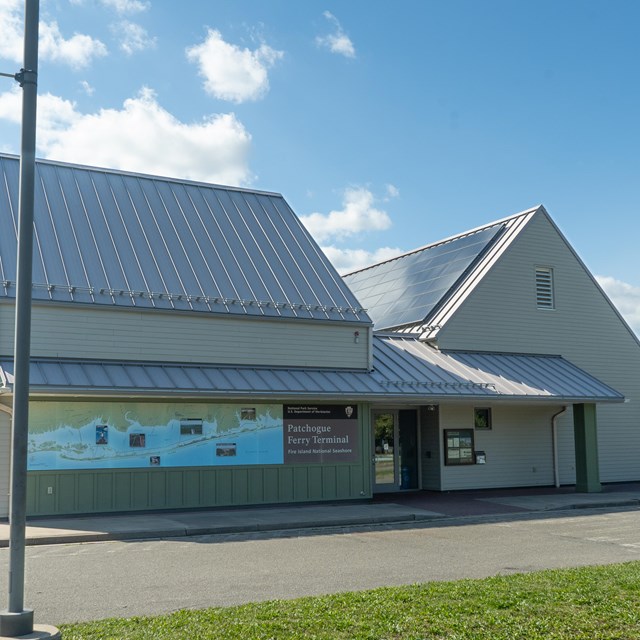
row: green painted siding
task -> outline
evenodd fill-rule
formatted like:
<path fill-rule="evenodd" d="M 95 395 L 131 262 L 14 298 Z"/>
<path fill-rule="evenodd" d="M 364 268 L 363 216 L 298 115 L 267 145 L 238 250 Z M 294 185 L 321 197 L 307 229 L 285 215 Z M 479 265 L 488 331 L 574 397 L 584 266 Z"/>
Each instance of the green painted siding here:
<path fill-rule="evenodd" d="M 576 458 L 576 491 L 593 493 L 602 491 L 599 478 L 597 436 L 597 429 L 596 408 L 595 404 L 576 404 L 573 408 Z"/>
<path fill-rule="evenodd" d="M 422 481 L 421 488 L 431 490 L 441 490 L 441 452 L 442 448 L 440 431 L 439 426 L 439 408 L 437 405 L 430 411 L 426 406 L 420 407 L 420 419 L 422 459 Z"/>
<path fill-rule="evenodd" d="M 276 469 L 256 468 L 217 468 L 138 470 L 118 470 L 43 472 L 29 472 L 28 513 L 34 515 L 89 513 L 157 509 L 241 506 L 256 504 L 304 502 L 330 500 L 344 500 L 370 497 L 364 475 L 370 473 L 361 466 L 281 467 Z"/>

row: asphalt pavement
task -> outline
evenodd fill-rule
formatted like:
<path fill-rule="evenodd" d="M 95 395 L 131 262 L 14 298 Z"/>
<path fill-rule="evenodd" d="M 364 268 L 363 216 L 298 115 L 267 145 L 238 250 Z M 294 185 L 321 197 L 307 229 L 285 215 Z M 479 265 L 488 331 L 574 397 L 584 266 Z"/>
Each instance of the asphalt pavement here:
<path fill-rule="evenodd" d="M 292 505 L 276 505 L 247 508 L 224 508 L 190 511 L 171 511 L 80 516 L 31 518 L 27 520 L 26 539 L 28 545 L 60 544 L 112 540 L 135 540 L 303 529 L 416 522 L 440 519 L 516 513 L 537 512 L 599 507 L 640 506 L 640 483 L 604 484 L 602 493 L 577 493 L 574 487 L 549 488 L 545 487 L 534 488 L 443 492 L 421 491 L 378 495 L 371 501 Z M 9 545 L 9 523 L 0 520 L 0 548 Z"/>

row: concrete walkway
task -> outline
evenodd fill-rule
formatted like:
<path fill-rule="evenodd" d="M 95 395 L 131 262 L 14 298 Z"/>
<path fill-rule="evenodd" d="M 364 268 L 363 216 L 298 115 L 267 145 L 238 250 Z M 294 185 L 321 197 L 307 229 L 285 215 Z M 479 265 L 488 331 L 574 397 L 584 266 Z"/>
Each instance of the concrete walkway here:
<path fill-rule="evenodd" d="M 604 485 L 602 494 L 580 494 L 570 487 L 558 489 L 549 488 L 471 491 L 444 493 L 424 491 L 377 496 L 374 500 L 362 503 L 344 503 L 205 510 L 185 512 L 171 512 L 59 517 L 28 519 L 26 535 L 28 545 L 56 544 L 113 540 L 129 540 L 304 529 L 314 529 L 326 527 L 405 523 L 460 517 L 537 512 L 595 507 L 640 506 L 640 483 Z M 9 524 L 0 521 L 0 547 L 9 546 Z"/>

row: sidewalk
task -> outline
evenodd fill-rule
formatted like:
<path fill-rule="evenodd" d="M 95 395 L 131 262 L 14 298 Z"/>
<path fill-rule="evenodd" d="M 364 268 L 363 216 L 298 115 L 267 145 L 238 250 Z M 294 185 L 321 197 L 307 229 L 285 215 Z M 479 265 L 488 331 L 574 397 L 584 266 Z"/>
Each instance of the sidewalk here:
<path fill-rule="evenodd" d="M 177 512 L 146 513 L 42 518 L 28 520 L 26 533 L 27 545 L 57 544 L 114 540 L 128 540 L 307 529 L 328 527 L 421 522 L 440 519 L 511 514 L 597 507 L 640 506 L 640 483 L 604 485 L 602 494 L 577 494 L 572 487 L 498 490 L 484 490 L 444 493 L 424 491 L 378 496 L 371 502 L 258 507 Z M 8 547 L 9 525 L 0 521 L 0 547 Z"/>

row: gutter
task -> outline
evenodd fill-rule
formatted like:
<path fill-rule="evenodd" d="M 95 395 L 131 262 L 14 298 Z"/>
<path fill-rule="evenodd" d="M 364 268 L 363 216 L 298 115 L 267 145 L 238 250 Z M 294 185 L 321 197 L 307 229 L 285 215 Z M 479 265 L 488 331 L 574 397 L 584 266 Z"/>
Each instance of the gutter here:
<path fill-rule="evenodd" d="M 552 435 L 553 464 L 554 484 L 556 488 L 560 487 L 558 455 L 557 434 L 557 419 L 567 412 L 567 406 L 564 406 L 560 411 L 553 415 L 551 419 Z"/>

